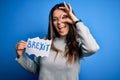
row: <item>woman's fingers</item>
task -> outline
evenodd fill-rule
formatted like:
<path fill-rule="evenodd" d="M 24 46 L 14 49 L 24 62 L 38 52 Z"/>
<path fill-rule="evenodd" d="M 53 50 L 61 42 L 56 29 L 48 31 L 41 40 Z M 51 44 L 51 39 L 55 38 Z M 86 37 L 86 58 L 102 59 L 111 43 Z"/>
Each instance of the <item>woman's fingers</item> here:
<path fill-rule="evenodd" d="M 27 46 L 27 42 L 26 42 L 22 40 L 16 44 L 16 53 L 18 58 L 21 57 L 24 51 L 24 50 Z"/>
<path fill-rule="evenodd" d="M 59 9 L 61 9 L 65 10 L 67 8 L 63 7 L 59 7 Z"/>
<path fill-rule="evenodd" d="M 17 50 L 24 49 L 26 48 L 26 45 L 18 45 L 17 48 Z"/>
<path fill-rule="evenodd" d="M 25 41 L 21 40 L 21 41 L 17 43 L 16 47 L 17 51 L 19 49 L 23 49 L 27 47 L 27 43 Z"/>
<path fill-rule="evenodd" d="M 73 13 L 72 8 L 70 4 L 71 3 L 67 4 L 64 2 L 64 7 L 59 7 L 59 9 L 61 9 L 65 10 L 65 11 L 68 15 L 68 17 L 63 19 L 63 22 L 67 22 L 73 24 L 74 22 L 74 17 L 75 19 L 74 15 L 75 16 Z M 63 15 L 62 14 L 62 16 L 63 16 Z"/>
<path fill-rule="evenodd" d="M 62 21 L 72 24 L 72 20 L 68 18 Z"/>
<path fill-rule="evenodd" d="M 71 11 L 72 11 L 72 8 L 69 2 L 68 6 Z"/>
<path fill-rule="evenodd" d="M 25 41 L 21 40 L 20 43 L 27 44 Z"/>
<path fill-rule="evenodd" d="M 65 2 L 64 1 L 64 5 L 67 11 L 69 10 L 69 8 Z"/>
<path fill-rule="evenodd" d="M 64 4 L 64 7 L 59 7 L 59 9 L 64 9 L 66 11 L 71 11 L 72 9 L 71 5 L 69 3 L 68 6 L 65 2 Z"/>

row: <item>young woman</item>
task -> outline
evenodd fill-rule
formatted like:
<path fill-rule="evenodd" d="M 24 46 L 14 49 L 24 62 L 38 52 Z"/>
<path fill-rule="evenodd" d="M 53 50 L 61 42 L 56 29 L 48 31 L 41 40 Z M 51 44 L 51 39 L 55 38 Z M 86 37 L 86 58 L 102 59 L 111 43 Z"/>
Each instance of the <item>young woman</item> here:
<path fill-rule="evenodd" d="M 35 59 L 34 60 L 30 59 L 27 55 L 24 54 L 24 49 L 26 48 L 27 44 L 25 41 L 20 41 L 16 46 L 16 50 L 17 56 L 16 61 L 23 67 L 27 70 L 33 73 L 39 72 L 39 80 L 78 80 L 78 76 L 80 69 L 80 59 L 85 56 L 89 56 L 96 52 L 99 48 L 99 47 L 95 40 L 90 33 L 88 28 L 84 25 L 82 21 L 80 20 L 75 16 L 71 7 L 70 4 L 62 3 L 58 4 L 56 4 L 51 10 L 49 17 L 49 22 L 48 35 L 44 38 L 47 39 L 52 40 L 52 44 L 49 57 L 35 57 Z"/>

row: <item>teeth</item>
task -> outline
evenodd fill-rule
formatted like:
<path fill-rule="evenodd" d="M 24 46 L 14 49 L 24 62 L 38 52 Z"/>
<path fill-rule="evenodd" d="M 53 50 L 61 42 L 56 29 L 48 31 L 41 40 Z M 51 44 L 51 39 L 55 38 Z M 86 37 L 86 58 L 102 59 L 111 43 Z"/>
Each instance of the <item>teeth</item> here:
<path fill-rule="evenodd" d="M 57 27 L 60 29 L 65 28 L 65 26 L 59 26 L 61 27 Z"/>

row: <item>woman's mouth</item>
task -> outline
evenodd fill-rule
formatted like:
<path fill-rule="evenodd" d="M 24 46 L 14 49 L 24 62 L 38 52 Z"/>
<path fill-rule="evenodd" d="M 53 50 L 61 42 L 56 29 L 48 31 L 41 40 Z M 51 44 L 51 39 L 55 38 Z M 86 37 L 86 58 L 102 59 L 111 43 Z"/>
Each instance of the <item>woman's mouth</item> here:
<path fill-rule="evenodd" d="M 59 32 L 63 33 L 65 28 L 67 27 L 65 26 L 59 26 L 58 28 Z"/>

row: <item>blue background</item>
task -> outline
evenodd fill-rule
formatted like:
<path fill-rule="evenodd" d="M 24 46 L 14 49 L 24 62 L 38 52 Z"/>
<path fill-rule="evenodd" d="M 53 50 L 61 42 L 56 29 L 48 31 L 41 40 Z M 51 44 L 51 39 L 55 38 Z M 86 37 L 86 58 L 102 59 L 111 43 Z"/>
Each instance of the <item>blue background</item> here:
<path fill-rule="evenodd" d="M 68 3 L 69 2 L 77 16 L 78 17 L 83 20 L 83 21 L 88 27 L 96 40 L 100 46 L 100 50 L 95 54 L 93 56 L 87 57 L 83 60 L 81 60 L 81 64 L 80 77 L 79 75 L 80 80 L 120 80 L 120 41 L 120 35 L 120 1 L 118 0 L 64 0 Z M 37 80 L 38 75 L 34 75 L 23 69 L 15 60 L 16 56 L 15 49 L 15 44 L 21 40 L 25 40 L 26 41 L 29 37 L 31 38 L 39 36 L 41 38 L 46 35 L 48 26 L 48 17 L 50 9 L 57 3 L 62 2 L 64 1 L 60 0 L 42 0 L 44 1 L 38 0 L 0 0 L 0 80 Z"/>

